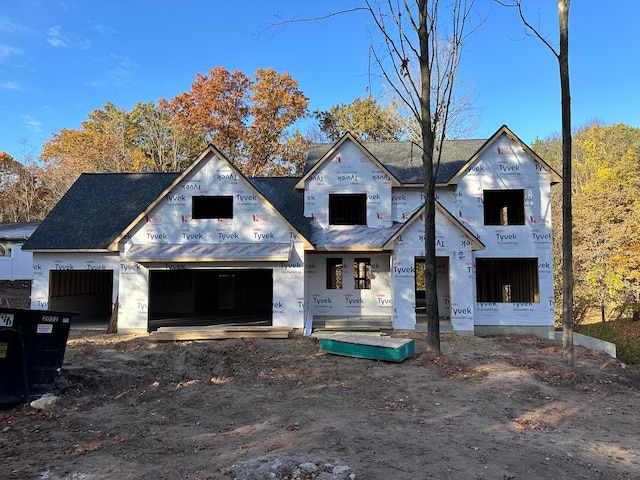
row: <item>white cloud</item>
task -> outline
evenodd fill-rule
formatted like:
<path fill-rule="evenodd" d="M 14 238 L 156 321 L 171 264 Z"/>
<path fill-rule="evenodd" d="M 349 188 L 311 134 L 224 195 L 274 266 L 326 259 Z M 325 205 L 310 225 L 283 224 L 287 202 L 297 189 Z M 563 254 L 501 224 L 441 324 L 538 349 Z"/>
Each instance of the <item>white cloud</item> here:
<path fill-rule="evenodd" d="M 132 59 L 126 56 L 110 55 L 108 62 L 111 64 L 105 69 L 104 76 L 98 80 L 94 80 L 88 84 L 93 87 L 118 86 L 129 85 L 135 77 L 138 66 Z"/>
<path fill-rule="evenodd" d="M 22 54 L 22 50 L 18 48 L 4 45 L 0 45 L 0 62 L 6 60 L 10 57 L 14 55 L 17 55 Z"/>
<path fill-rule="evenodd" d="M 76 48 L 86 50 L 90 48 L 92 43 L 90 39 L 81 37 L 72 33 L 71 35 L 66 35 L 62 33 L 62 28 L 59 26 L 51 26 L 47 32 L 47 41 L 53 48 Z"/>
<path fill-rule="evenodd" d="M 4 81 L 6 82 L 0 82 L 0 89 L 5 90 L 21 90 L 21 87 L 18 83 L 9 81 Z"/>
<path fill-rule="evenodd" d="M 23 114 L 22 117 L 22 123 L 30 130 L 36 132 L 41 132 L 42 130 L 42 123 L 36 118 L 30 115 Z"/>
<path fill-rule="evenodd" d="M 118 33 L 117 32 L 117 30 L 110 26 L 101 24 L 96 24 L 88 28 L 103 35 L 112 34 Z"/>
<path fill-rule="evenodd" d="M 47 41 L 51 46 L 59 48 L 65 48 L 69 46 L 69 42 L 61 33 L 61 28 L 58 26 L 50 27 L 47 33 L 48 36 Z"/>
<path fill-rule="evenodd" d="M 11 34 L 17 34 L 19 35 L 24 34 L 29 34 L 33 32 L 29 28 L 22 25 L 16 23 L 9 19 L 5 17 L 0 17 L 0 32 Z"/>

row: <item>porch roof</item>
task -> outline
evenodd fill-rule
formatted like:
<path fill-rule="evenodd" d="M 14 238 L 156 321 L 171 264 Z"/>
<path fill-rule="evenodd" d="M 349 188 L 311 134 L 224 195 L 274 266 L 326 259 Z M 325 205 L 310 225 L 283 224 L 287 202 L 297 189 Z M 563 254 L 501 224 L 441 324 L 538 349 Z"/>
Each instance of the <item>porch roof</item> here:
<path fill-rule="evenodd" d="M 318 250 L 348 249 L 355 250 L 366 249 L 383 250 L 385 245 L 404 224 L 394 222 L 390 227 L 382 228 L 372 228 L 364 226 L 331 226 L 324 228 L 313 226 L 311 237 L 311 241 Z"/>
<path fill-rule="evenodd" d="M 124 259 L 140 262 L 158 262 L 221 261 L 236 261 L 240 260 L 251 261 L 289 261 L 292 245 L 288 243 L 240 243 L 208 244 L 134 244 L 124 252 Z"/>

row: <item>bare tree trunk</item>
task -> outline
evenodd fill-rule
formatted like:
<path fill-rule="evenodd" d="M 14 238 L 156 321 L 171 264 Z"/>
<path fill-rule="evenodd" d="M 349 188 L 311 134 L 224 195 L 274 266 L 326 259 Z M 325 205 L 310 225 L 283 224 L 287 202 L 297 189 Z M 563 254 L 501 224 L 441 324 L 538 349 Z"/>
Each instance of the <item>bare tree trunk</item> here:
<path fill-rule="evenodd" d="M 574 344 L 573 339 L 574 323 L 573 300 L 573 277 L 572 232 L 573 223 L 572 216 L 572 157 L 571 106 L 568 55 L 568 19 L 570 0 L 558 0 L 558 13 L 560 32 L 560 47 L 558 56 L 559 64 L 561 89 L 562 143 L 563 184 L 562 196 L 563 200 L 562 209 L 563 214 L 562 223 L 563 238 L 562 243 L 563 305 L 563 356 L 565 363 L 565 369 L 569 371 L 574 369 Z"/>
<path fill-rule="evenodd" d="M 572 242 L 572 158 L 571 105 L 568 54 L 569 39 L 568 28 L 568 17 L 570 5 L 570 0 L 558 0 L 559 38 L 559 50 L 557 51 L 541 33 L 527 21 L 522 9 L 522 0 L 514 0 L 510 2 L 499 0 L 493 0 L 498 4 L 509 7 L 516 7 L 527 32 L 531 32 L 543 42 L 554 54 L 558 60 L 561 91 L 562 147 L 563 180 L 562 185 L 562 295 L 563 307 L 562 311 L 563 335 L 563 355 L 566 372 L 574 369 L 574 345 L 573 341 L 574 317 L 573 292 L 574 288 Z"/>
<path fill-rule="evenodd" d="M 423 164 L 425 209 L 424 221 L 425 225 L 425 269 L 424 267 L 426 312 L 428 330 L 427 341 L 428 349 L 438 354 L 441 353 L 439 321 L 436 280 L 436 239 L 435 216 L 435 181 L 433 169 L 433 158 L 435 139 L 434 131 L 432 127 L 430 98 L 431 94 L 431 74 L 430 33 L 427 27 L 428 23 L 428 5 L 426 0 L 418 0 L 418 9 L 419 23 L 418 34 L 420 51 L 419 58 L 421 85 L 420 110 L 421 118 L 421 131 L 423 152 L 422 156 Z"/>

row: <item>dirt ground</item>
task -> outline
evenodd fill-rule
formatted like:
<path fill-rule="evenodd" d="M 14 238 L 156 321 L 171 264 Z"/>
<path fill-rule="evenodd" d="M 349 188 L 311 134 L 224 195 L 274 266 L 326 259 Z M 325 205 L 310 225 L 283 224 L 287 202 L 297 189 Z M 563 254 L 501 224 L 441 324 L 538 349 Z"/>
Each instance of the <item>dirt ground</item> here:
<path fill-rule="evenodd" d="M 319 353 L 317 339 L 296 335 L 284 340 L 262 339 L 156 343 L 146 336 L 108 335 L 100 330 L 71 330 L 64 363 L 53 390 L 59 401 L 45 411 L 26 405 L 0 407 L 0 479 L 94 480 L 101 479 L 390 479 L 640 479 L 640 377 L 637 371 L 601 353 L 576 347 L 576 372 L 563 375 L 561 346 L 553 341 L 523 337 L 480 337 L 443 335 L 441 357 L 427 355 L 424 336 L 415 333 L 416 353 L 401 363 L 380 362 Z"/>

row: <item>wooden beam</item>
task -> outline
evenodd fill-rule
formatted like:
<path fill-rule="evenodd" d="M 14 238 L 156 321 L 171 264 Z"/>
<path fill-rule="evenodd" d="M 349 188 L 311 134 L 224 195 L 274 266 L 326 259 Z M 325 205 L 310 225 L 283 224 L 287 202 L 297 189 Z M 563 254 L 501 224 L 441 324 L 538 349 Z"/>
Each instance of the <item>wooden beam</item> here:
<path fill-rule="evenodd" d="M 237 326 L 229 327 L 211 326 L 209 327 L 163 327 L 150 334 L 149 339 L 157 342 L 172 341 L 216 340 L 226 339 L 249 338 L 258 338 L 279 339 L 288 338 L 292 329 L 289 327 L 268 327 L 264 326 L 250 327 Z"/>

